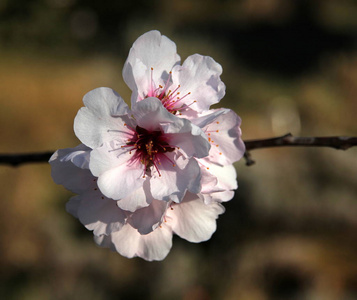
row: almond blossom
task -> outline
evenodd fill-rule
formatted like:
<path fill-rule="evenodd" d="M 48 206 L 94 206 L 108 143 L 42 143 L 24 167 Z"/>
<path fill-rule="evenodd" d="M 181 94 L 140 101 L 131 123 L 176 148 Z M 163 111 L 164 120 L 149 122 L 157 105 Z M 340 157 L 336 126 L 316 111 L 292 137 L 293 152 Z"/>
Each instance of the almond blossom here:
<path fill-rule="evenodd" d="M 189 57 L 180 66 L 180 58 L 176 52 L 176 45 L 157 31 L 150 31 L 135 40 L 123 69 L 124 80 L 132 91 L 131 110 L 117 92 L 109 88 L 98 88 L 86 94 L 83 99 L 84 105 L 79 111 L 74 122 L 74 131 L 81 143 L 77 148 L 57 150 L 50 159 L 53 180 L 77 194 L 67 204 L 67 210 L 81 222 L 88 230 L 92 230 L 97 244 L 103 247 L 108 247 L 129 258 L 137 256 L 149 260 L 162 260 L 170 250 L 174 233 L 191 242 L 200 242 L 209 239 L 216 229 L 216 218 L 225 211 L 221 203 L 232 199 L 237 186 L 236 173 L 233 164 L 243 156 L 245 149 L 241 136 L 240 118 L 230 109 L 210 109 L 211 105 L 219 102 L 225 92 L 225 87 L 220 78 L 223 68 L 211 58 L 196 54 Z"/>

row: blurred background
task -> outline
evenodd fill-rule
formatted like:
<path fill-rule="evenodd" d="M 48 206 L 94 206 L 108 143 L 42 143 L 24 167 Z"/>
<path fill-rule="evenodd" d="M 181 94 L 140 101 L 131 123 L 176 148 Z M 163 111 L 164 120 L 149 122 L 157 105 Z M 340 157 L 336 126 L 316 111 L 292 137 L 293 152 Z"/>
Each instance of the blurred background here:
<path fill-rule="evenodd" d="M 357 135 L 356 117 L 357 107 L 357 3 L 353 0 L 221 0 L 126 1 L 42 0 L 0 0 L 0 153 L 45 151 L 77 146 L 78 142 L 73 132 L 73 119 L 81 105 L 83 95 L 96 87 L 107 86 L 116 90 L 126 99 L 130 99 L 130 94 L 121 77 L 122 66 L 135 39 L 146 31 L 157 29 L 176 42 L 182 60 L 194 53 L 211 56 L 224 67 L 222 78 L 227 87 L 226 96 L 217 107 L 232 108 L 242 117 L 243 139 L 265 138 L 289 133 L 305 136 Z M 278 148 L 252 151 L 255 166 L 247 167 L 244 161 L 237 162 L 239 188 L 234 199 L 225 205 L 227 212 L 219 217 L 217 231 L 207 243 L 192 244 L 175 237 L 172 250 L 164 261 L 149 263 L 137 258 L 130 260 L 94 244 L 91 233 L 65 211 L 65 202 L 73 195 L 51 181 L 49 165 L 45 163 L 25 165 L 15 168 L 0 165 L 0 179 L 2 188 L 0 218 L 0 292 L 2 299 L 86 299 L 91 300 L 114 299 L 214 299 L 233 300 L 298 299 L 357 300 L 357 148 L 346 152 L 329 149 L 297 148 Z"/>

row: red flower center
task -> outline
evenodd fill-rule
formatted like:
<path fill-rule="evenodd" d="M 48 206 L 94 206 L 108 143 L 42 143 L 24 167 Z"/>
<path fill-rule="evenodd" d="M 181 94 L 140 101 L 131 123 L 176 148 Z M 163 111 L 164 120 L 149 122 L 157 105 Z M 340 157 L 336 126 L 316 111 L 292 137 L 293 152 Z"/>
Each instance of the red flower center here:
<path fill-rule="evenodd" d="M 161 159 L 163 158 L 169 160 L 175 167 L 175 165 L 164 153 L 175 151 L 175 147 L 170 146 L 161 131 L 149 131 L 139 126 L 136 126 L 135 131 L 133 128 L 134 133 L 127 143 L 127 145 L 121 147 L 131 147 L 130 152 L 135 151 L 133 155 L 133 160 L 138 160 L 145 166 L 145 171 L 143 177 L 145 177 L 145 173 L 150 173 L 150 169 L 153 165 L 161 177 L 158 166 L 161 165 Z"/>

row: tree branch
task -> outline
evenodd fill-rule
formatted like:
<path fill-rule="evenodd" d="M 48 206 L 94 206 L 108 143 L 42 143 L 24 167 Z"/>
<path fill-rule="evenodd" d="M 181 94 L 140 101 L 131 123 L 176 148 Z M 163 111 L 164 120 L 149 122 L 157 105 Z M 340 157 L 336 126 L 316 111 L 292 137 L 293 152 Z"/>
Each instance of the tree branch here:
<path fill-rule="evenodd" d="M 341 136 L 331 137 L 295 137 L 289 133 L 288 134 L 278 137 L 266 139 L 248 140 L 244 142 L 246 146 L 246 150 L 248 151 L 260 148 L 275 147 L 292 146 L 315 147 L 329 147 L 341 150 L 346 150 L 349 148 L 357 145 L 357 137 L 345 137 Z"/>
<path fill-rule="evenodd" d="M 249 166 L 255 163 L 251 158 L 249 151 L 257 149 L 265 148 L 278 147 L 328 147 L 340 150 L 346 150 L 352 147 L 357 146 L 357 137 L 346 137 L 342 136 L 326 137 L 295 137 L 289 133 L 288 134 L 278 137 L 266 139 L 262 139 L 250 140 L 244 141 L 246 147 L 246 151 L 244 157 L 246 161 L 246 165 Z"/>
<path fill-rule="evenodd" d="M 16 167 L 22 164 L 29 163 L 33 163 L 48 162 L 48 161 L 54 152 L 43 152 L 41 153 L 37 153 L 17 154 L 1 154 L 0 157 L 0 164 L 6 164 L 11 166 Z"/>
<path fill-rule="evenodd" d="M 246 161 L 246 165 L 249 166 L 255 163 L 251 158 L 250 151 L 257 149 L 276 147 L 328 147 L 341 150 L 346 150 L 357 145 L 357 137 L 344 137 L 340 136 L 332 137 L 294 137 L 290 133 L 279 137 L 264 139 L 257 139 L 244 141 L 246 147 L 246 151 L 244 157 Z M 0 155 L 0 164 L 6 164 L 15 167 L 25 163 L 31 163 L 48 162 L 53 152 L 43 152 L 41 153 L 13 154 L 4 154 Z"/>

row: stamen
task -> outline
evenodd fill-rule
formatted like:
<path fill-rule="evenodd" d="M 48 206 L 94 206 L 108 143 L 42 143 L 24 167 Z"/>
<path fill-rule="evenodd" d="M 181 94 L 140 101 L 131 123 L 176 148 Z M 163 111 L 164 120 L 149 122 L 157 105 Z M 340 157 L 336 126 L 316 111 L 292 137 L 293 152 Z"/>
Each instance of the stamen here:
<path fill-rule="evenodd" d="M 114 132 L 123 134 L 130 135 L 130 133 L 125 131 L 120 130 L 116 130 L 108 129 L 107 132 L 109 133 L 110 132 Z"/>
<path fill-rule="evenodd" d="M 123 125 L 134 132 L 136 132 L 135 129 L 134 129 L 126 123 L 123 123 L 125 124 Z"/>
<path fill-rule="evenodd" d="M 169 86 L 169 84 L 171 77 L 172 73 L 170 70 L 169 75 L 166 82 L 164 87 L 161 93 L 158 97 L 160 99 L 162 98 Z"/>
<path fill-rule="evenodd" d="M 157 165 L 154 161 L 153 164 L 155 168 L 159 175 L 160 178 L 161 176 L 161 174 Z M 159 163 L 160 165 L 162 164 L 160 163 Z M 157 160 L 159 160 L 158 158 Z"/>
<path fill-rule="evenodd" d="M 179 102 L 183 100 L 186 97 L 192 93 L 190 92 L 187 93 L 187 94 L 182 97 L 177 97 L 176 99 L 178 100 L 174 100 L 169 103 L 166 107 L 168 109 L 172 108 L 175 105 Z M 189 105 L 187 105 L 184 107 L 192 105 L 195 101 L 196 103 L 196 99 L 194 102 Z M 181 109 L 176 109 L 174 110 L 178 111 Z"/>
<path fill-rule="evenodd" d="M 129 147 L 133 145 L 128 145 L 126 146 L 120 146 L 120 148 L 115 148 L 108 150 L 108 154 L 109 153 L 116 151 L 124 149 L 123 148 L 128 146 Z M 135 148 L 130 148 L 132 149 L 129 149 L 123 152 L 122 151 L 120 155 L 119 153 L 117 156 L 118 158 L 122 153 L 125 153 L 129 151 L 129 154 L 131 154 L 131 151 Z"/>
<path fill-rule="evenodd" d="M 175 108 L 175 111 L 177 111 L 181 114 L 180 112 L 184 110 L 188 110 L 186 109 L 198 101 L 194 100 L 193 102 L 187 105 L 188 104 L 186 104 L 179 108 Z M 175 104 L 183 99 L 181 97 L 181 99 L 175 102 L 174 104 Z"/>
<path fill-rule="evenodd" d="M 176 165 L 170 158 L 165 155 L 162 156 L 164 157 L 171 162 L 173 167 L 177 166 Z"/>
<path fill-rule="evenodd" d="M 149 97 L 153 96 L 154 86 L 155 86 L 153 80 L 153 67 L 151 67 L 150 76 L 150 89 L 148 95 Z"/>
<path fill-rule="evenodd" d="M 178 85 L 177 88 L 171 93 L 173 94 L 182 86 Z M 179 95 L 180 93 L 181 92 L 177 92 L 176 95 Z"/>

